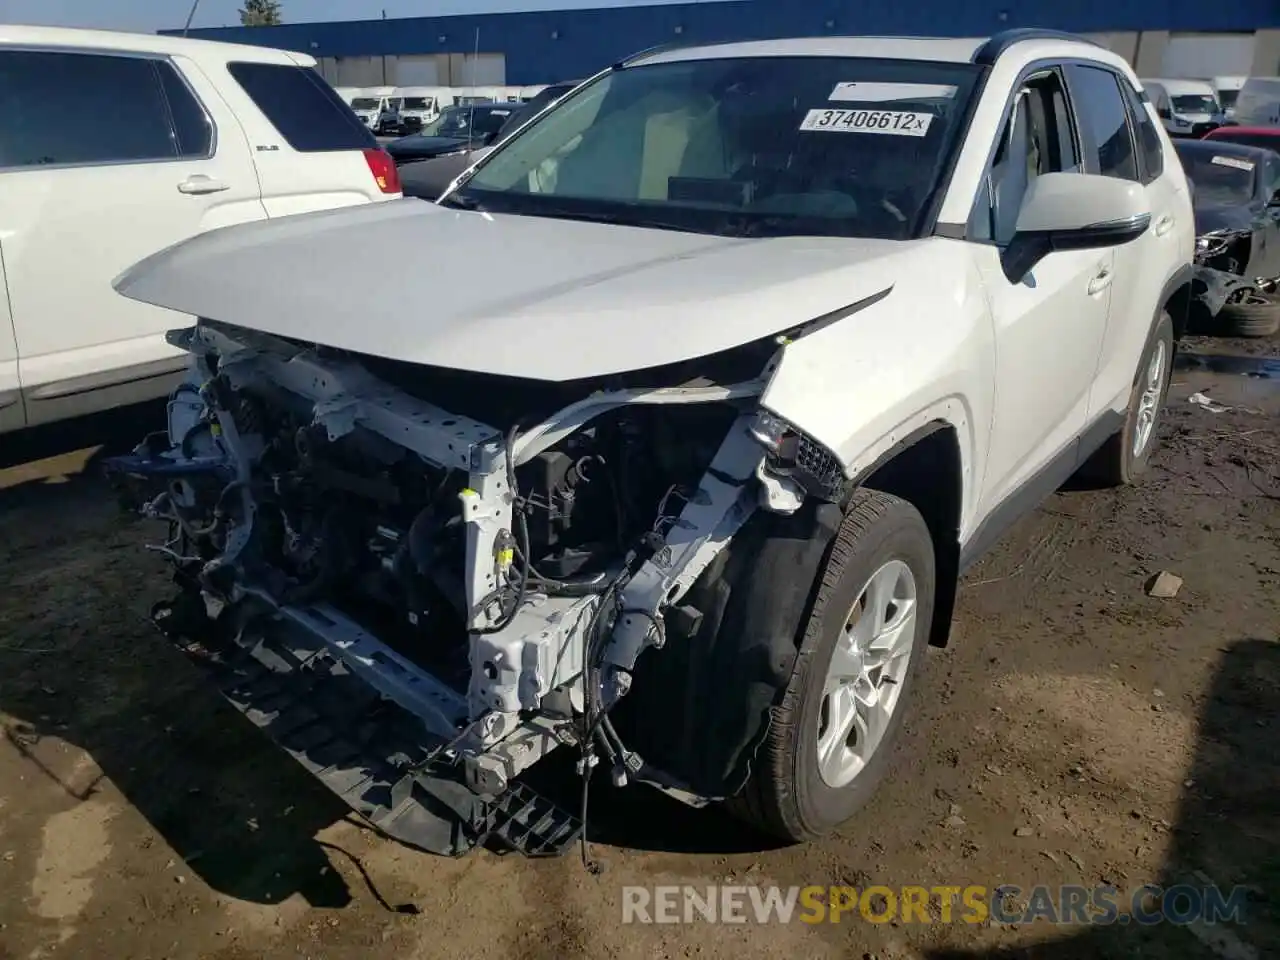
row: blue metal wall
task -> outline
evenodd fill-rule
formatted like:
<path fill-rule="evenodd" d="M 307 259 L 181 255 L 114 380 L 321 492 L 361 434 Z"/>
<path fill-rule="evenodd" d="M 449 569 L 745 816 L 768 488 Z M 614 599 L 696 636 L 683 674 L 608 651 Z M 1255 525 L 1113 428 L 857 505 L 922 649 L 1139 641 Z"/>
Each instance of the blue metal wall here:
<path fill-rule="evenodd" d="M 1250 31 L 1280 27 L 1280 0 L 1060 0 L 928 0 L 895 6 L 881 0 L 729 0 L 725 2 L 426 18 L 315 23 L 252 28 L 233 27 L 192 30 L 190 36 L 292 49 L 323 57 L 471 52 L 478 32 L 481 53 L 505 53 L 508 84 L 538 83 L 584 76 L 636 51 L 670 42 L 831 34 L 982 36 L 1015 26 L 1039 26 L 1083 32 L 1158 30 L 1183 31 Z"/>

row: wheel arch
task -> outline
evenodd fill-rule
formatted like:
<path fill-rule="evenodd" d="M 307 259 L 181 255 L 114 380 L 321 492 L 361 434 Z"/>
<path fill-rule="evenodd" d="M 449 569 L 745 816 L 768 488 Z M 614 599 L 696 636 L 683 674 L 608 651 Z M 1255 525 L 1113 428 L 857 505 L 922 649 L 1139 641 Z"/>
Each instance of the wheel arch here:
<path fill-rule="evenodd" d="M 1192 313 L 1192 305 L 1196 298 L 1195 291 L 1195 271 L 1192 264 L 1184 264 L 1165 282 L 1158 300 L 1158 308 L 1151 322 L 1151 333 L 1158 324 L 1162 313 L 1168 312 L 1173 323 L 1175 348 L 1188 331 Z"/>
<path fill-rule="evenodd" d="M 618 704 L 626 740 L 657 765 L 704 796 L 733 796 L 746 780 L 756 748 L 769 728 L 770 717 L 794 672 L 799 645 L 853 491 L 864 488 L 892 494 L 912 504 L 922 514 L 935 546 L 936 587 L 929 642 L 939 647 L 946 644 L 955 601 L 964 485 L 961 433 L 957 423 L 933 417 L 898 436 L 852 478 L 840 503 L 810 499 L 792 516 L 758 511 L 697 581 L 667 620 L 668 642 L 660 652 L 647 652 L 638 663 L 630 694 Z"/>
<path fill-rule="evenodd" d="M 931 645 L 944 648 L 949 640 L 960 570 L 960 534 L 964 512 L 967 474 L 973 473 L 966 463 L 959 429 L 955 423 L 941 418 L 933 419 L 909 432 L 885 451 L 856 477 L 852 488 L 863 486 L 899 497 L 912 504 L 924 518 L 934 544 L 936 569 L 936 589 L 930 636 Z"/>

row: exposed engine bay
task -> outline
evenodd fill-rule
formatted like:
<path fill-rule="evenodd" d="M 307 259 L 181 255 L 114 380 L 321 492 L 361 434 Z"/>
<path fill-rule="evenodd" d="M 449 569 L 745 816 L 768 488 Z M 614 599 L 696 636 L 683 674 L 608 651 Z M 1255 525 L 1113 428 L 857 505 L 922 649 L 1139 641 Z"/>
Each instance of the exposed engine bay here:
<path fill-rule="evenodd" d="M 1196 297 L 1208 311 L 1210 317 L 1216 316 L 1225 304 L 1236 301 L 1251 292 L 1275 293 L 1280 286 L 1280 279 L 1254 276 L 1253 236 L 1249 230 L 1220 230 L 1197 237 L 1194 261 Z"/>
<path fill-rule="evenodd" d="M 650 372 L 649 383 L 534 384 L 395 365 L 204 321 L 169 338 L 193 354 L 191 376 L 169 401 L 169 428 L 111 464 L 146 516 L 168 523 L 168 540 L 153 547 L 170 558 L 187 599 L 198 599 L 206 619 L 247 649 L 260 647 L 263 629 L 291 631 L 284 655 L 309 668 L 320 657 L 417 718 L 433 746 L 420 752 L 432 763 L 448 765 L 475 798 L 499 798 L 521 772 L 561 744 L 577 746 L 585 771 L 602 759 L 613 765 L 615 782 L 645 781 L 694 803 L 706 802 L 625 748 L 608 714 L 631 687 L 639 657 L 667 642 L 666 617 L 755 510 L 794 513 L 808 497 L 831 498 L 843 479 L 833 458 L 758 407 L 777 344 L 755 344 L 688 370 Z M 402 820 L 403 793 L 364 804 Z M 425 760 L 405 767 L 411 777 L 426 772 Z"/>

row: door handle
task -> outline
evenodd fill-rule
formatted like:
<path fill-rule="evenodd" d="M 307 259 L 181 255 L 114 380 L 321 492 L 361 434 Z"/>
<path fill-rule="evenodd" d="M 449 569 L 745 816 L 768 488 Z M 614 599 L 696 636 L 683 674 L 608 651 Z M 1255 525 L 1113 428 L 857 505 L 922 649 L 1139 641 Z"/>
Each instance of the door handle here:
<path fill-rule="evenodd" d="M 1154 232 L 1158 236 L 1164 236 L 1173 228 L 1175 221 L 1173 217 L 1169 215 L 1164 215 L 1156 221 Z"/>
<path fill-rule="evenodd" d="M 1090 296 L 1096 295 L 1102 292 L 1111 284 L 1113 277 L 1111 270 L 1104 266 L 1100 271 L 1090 282 L 1087 289 Z"/>
<path fill-rule="evenodd" d="M 179 192 L 189 195 L 204 195 L 228 190 L 228 185 L 218 180 L 203 174 L 194 174 L 178 184 L 177 188 Z"/>

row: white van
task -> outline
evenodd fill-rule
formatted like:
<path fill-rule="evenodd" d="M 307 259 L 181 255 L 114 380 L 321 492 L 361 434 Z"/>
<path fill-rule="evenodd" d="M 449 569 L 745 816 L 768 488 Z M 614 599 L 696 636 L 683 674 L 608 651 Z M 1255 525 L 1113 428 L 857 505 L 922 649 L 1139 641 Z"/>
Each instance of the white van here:
<path fill-rule="evenodd" d="M 397 131 L 401 133 L 413 132 L 425 126 L 437 117 L 442 109 L 453 104 L 453 94 L 450 88 L 436 86 L 396 87 L 395 96 L 399 103 Z"/>
<path fill-rule="evenodd" d="M 1243 126 L 1280 126 L 1280 77 L 1249 77 L 1242 87 L 1237 99 L 1235 122 Z"/>
<path fill-rule="evenodd" d="M 166 330 L 191 325 L 193 318 L 120 297 L 112 281 L 132 264 L 196 234 L 228 225 L 402 196 L 394 164 L 303 54 L 164 36 L 0 25 L 0 432 L 166 395 L 182 372 L 185 354 L 165 341 Z"/>
<path fill-rule="evenodd" d="M 465 105 L 498 102 L 499 88 L 491 86 L 462 86 L 454 88 L 455 103 L 459 105 Z"/>
<path fill-rule="evenodd" d="M 335 91 L 342 100 L 349 106 L 355 98 L 360 94 L 361 88 L 353 87 L 334 87 Z"/>
<path fill-rule="evenodd" d="M 396 88 L 389 86 L 360 88 L 350 104 L 351 108 L 368 129 L 377 132 L 382 124 L 384 113 L 388 111 L 391 99 L 394 95 Z"/>
<path fill-rule="evenodd" d="M 1185 79 L 1143 78 L 1141 82 L 1170 136 L 1198 137 L 1223 123 L 1222 113 L 1215 89 L 1206 81 Z"/>
<path fill-rule="evenodd" d="M 1229 121 L 1234 120 L 1236 100 L 1241 89 L 1248 78 L 1244 76 L 1216 76 L 1209 79 L 1214 89 L 1223 112 L 1224 120 Z"/>

